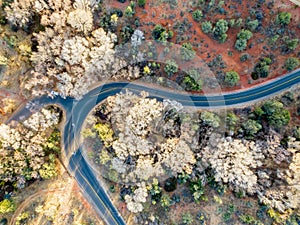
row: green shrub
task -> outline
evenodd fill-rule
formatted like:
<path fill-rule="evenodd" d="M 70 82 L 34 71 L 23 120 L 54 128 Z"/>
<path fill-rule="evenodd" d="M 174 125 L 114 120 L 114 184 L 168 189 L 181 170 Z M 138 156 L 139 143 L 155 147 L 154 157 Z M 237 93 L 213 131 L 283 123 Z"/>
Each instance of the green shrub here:
<path fill-rule="evenodd" d="M 170 59 L 172 60 L 167 60 L 166 63 L 166 65 L 164 69 L 168 76 L 172 76 L 174 73 L 178 72 L 178 67 L 177 63 L 174 60 Z"/>
<path fill-rule="evenodd" d="M 300 63 L 299 59 L 294 57 L 291 57 L 286 60 L 284 65 L 285 67 L 288 71 L 291 71 L 297 68 L 300 64 Z"/>
<path fill-rule="evenodd" d="M 193 19 L 198 22 L 200 21 L 203 16 L 203 14 L 201 10 L 197 9 L 198 10 L 195 10 L 192 14 Z"/>
<path fill-rule="evenodd" d="M 8 199 L 4 199 L 4 200 L 0 202 L 0 214 L 8 213 L 11 212 L 15 211 L 15 204 L 11 201 Z"/>
<path fill-rule="evenodd" d="M 143 8 L 145 6 L 146 2 L 146 0 L 138 0 L 138 6 Z"/>
<path fill-rule="evenodd" d="M 256 31 L 254 30 L 258 27 L 259 23 L 257 19 L 253 20 L 248 21 L 246 25 L 249 30 L 254 31 Z"/>
<path fill-rule="evenodd" d="M 254 120 L 250 119 L 246 121 L 243 125 L 244 131 L 245 129 L 245 134 L 251 136 L 255 135 L 256 133 L 262 129 L 262 125 L 258 122 Z"/>
<path fill-rule="evenodd" d="M 240 78 L 239 74 L 237 72 L 233 71 L 228 71 L 230 72 L 226 72 L 225 81 L 226 84 L 230 86 L 234 86 L 239 82 Z"/>
<path fill-rule="evenodd" d="M 219 20 L 218 20 L 214 28 L 213 29 L 213 33 L 215 38 L 221 42 L 225 42 L 225 41 L 227 37 L 226 33 L 228 29 L 228 22 L 226 20 L 222 19 L 221 19 Z"/>
<path fill-rule="evenodd" d="M 289 12 L 281 12 L 277 15 L 276 19 L 276 23 L 282 25 L 288 25 L 290 23 L 291 17 L 291 13 Z"/>
<path fill-rule="evenodd" d="M 182 48 L 181 46 L 180 52 L 182 60 L 188 61 L 193 59 L 195 56 L 195 51 L 194 51 L 192 46 L 191 44 L 187 42 L 188 43 L 183 43 Z"/>
<path fill-rule="evenodd" d="M 212 25 L 210 21 L 206 21 L 201 24 L 201 28 L 203 32 L 203 33 L 207 34 L 211 32 L 212 30 Z"/>

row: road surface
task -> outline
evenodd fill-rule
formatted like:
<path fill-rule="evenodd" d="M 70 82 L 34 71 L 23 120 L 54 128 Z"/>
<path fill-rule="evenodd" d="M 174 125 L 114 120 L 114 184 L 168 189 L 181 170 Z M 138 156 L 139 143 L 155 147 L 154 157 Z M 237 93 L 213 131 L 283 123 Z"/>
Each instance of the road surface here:
<path fill-rule="evenodd" d="M 279 78 L 255 87 L 237 92 L 227 93 L 220 95 L 191 95 L 171 92 L 171 90 L 162 90 L 158 88 L 148 87 L 147 84 L 136 84 L 128 82 L 113 82 L 101 85 L 90 91 L 80 100 L 76 100 L 72 98 L 68 98 L 64 99 L 58 96 L 51 98 L 44 96 L 31 101 L 30 107 L 24 107 L 16 112 L 7 122 L 14 120 L 18 121 L 27 117 L 34 111 L 46 105 L 51 105 L 55 104 L 61 106 L 64 110 L 66 116 L 63 137 L 65 156 L 69 157 L 69 163 L 68 168 L 70 173 L 73 174 L 78 184 L 81 188 L 86 198 L 95 208 L 107 224 L 113 225 L 117 224 L 120 225 L 126 224 L 114 206 L 106 192 L 102 187 L 100 182 L 96 178 L 95 173 L 89 165 L 82 153 L 79 141 L 82 125 L 88 114 L 96 105 L 108 97 L 127 89 L 135 93 L 143 91 L 149 92 L 150 97 L 156 98 L 160 101 L 166 99 L 175 100 L 185 106 L 191 106 L 201 108 L 230 107 L 241 104 L 258 101 L 264 98 L 272 96 L 295 85 L 300 83 L 300 69 Z"/>

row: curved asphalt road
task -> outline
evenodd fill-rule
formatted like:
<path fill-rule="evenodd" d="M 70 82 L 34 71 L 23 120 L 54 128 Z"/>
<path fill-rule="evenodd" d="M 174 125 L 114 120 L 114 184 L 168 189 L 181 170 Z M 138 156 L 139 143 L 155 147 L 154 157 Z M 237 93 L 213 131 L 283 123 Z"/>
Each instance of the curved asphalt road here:
<path fill-rule="evenodd" d="M 52 99 L 48 97 L 35 98 L 32 102 L 37 103 L 36 110 L 46 105 L 53 104 L 58 104 L 65 110 L 66 116 L 66 123 L 64 128 L 63 137 L 64 148 L 66 157 L 70 156 L 68 168 L 70 173 L 73 174 L 84 194 L 97 211 L 102 217 L 106 223 L 111 225 L 118 224 L 126 224 L 111 202 L 106 192 L 98 181 L 92 168 L 87 163 L 82 153 L 79 142 L 82 125 L 89 112 L 99 103 L 108 97 L 127 89 L 138 94 L 141 90 L 149 92 L 150 97 L 154 97 L 159 100 L 168 99 L 179 101 L 184 106 L 192 106 L 200 108 L 220 107 L 237 105 L 255 101 L 271 96 L 292 86 L 300 83 L 300 68 L 280 78 L 256 87 L 238 92 L 230 93 L 222 95 L 211 95 L 207 96 L 180 94 L 169 91 L 156 89 L 142 85 L 125 82 L 114 82 L 102 85 L 90 91 L 79 101 L 71 98 L 63 99 L 58 96 Z M 14 120 L 19 120 L 28 116 L 32 113 L 24 107 L 12 116 L 7 122 Z"/>

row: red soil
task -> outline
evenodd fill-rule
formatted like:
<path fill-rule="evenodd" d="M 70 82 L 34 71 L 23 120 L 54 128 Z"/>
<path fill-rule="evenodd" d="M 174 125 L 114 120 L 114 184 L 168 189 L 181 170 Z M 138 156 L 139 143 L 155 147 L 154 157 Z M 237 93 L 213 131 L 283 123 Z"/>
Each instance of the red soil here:
<path fill-rule="evenodd" d="M 137 6 L 135 17 L 140 18 L 141 25 L 140 30 L 144 31 L 146 40 L 152 40 L 151 33 L 154 27 L 153 25 L 146 25 L 150 22 L 157 24 L 161 24 L 174 32 L 174 36 L 170 41 L 175 43 L 177 34 L 173 27 L 176 22 L 187 18 L 192 25 L 191 29 L 187 31 L 186 35 L 190 35 L 190 43 L 198 43 L 202 42 L 200 47 L 193 47 L 199 57 L 206 63 L 210 62 L 216 55 L 220 54 L 227 66 L 224 72 L 232 70 L 237 71 L 240 75 L 241 79 L 238 86 L 231 88 L 224 88 L 223 91 L 228 91 L 237 90 L 250 87 L 257 84 L 274 78 L 286 73 L 286 70 L 282 69 L 285 60 L 289 57 L 297 57 L 297 54 L 300 50 L 300 46 L 290 54 L 282 55 L 279 47 L 276 51 L 271 50 L 267 43 L 267 38 L 259 32 L 253 32 L 253 36 L 248 42 L 248 47 L 250 43 L 254 44 L 251 49 L 247 48 L 244 52 L 239 52 L 234 49 L 237 34 L 241 28 L 229 28 L 227 33 L 228 37 L 225 43 L 219 43 L 201 31 L 201 24 L 193 20 L 191 12 L 187 12 L 191 9 L 194 10 L 197 8 L 192 8 L 187 1 L 178 0 L 178 4 L 175 9 L 171 9 L 169 4 L 154 0 L 148 0 L 144 9 Z M 274 15 L 270 15 L 271 11 L 265 4 L 260 8 L 263 12 L 264 16 L 263 23 L 264 28 L 268 27 L 274 21 L 278 11 L 288 11 L 292 13 L 292 21 L 288 26 L 290 30 L 294 30 L 299 39 L 300 30 L 297 26 L 299 22 L 300 12 L 300 8 L 296 8 L 294 4 L 289 1 L 276 1 L 272 9 L 275 12 Z M 241 13 L 241 17 L 244 21 L 250 15 L 249 11 L 258 1 L 243 1 L 242 5 L 230 0 L 222 7 L 230 14 L 224 15 L 216 13 L 212 14 L 208 13 L 206 19 L 213 23 L 222 18 L 225 19 L 237 18 L 233 16 L 235 10 L 228 7 L 231 5 L 237 6 L 236 12 Z M 255 64 L 258 62 L 259 58 L 267 56 L 272 53 L 276 56 L 275 62 L 271 65 L 269 78 L 261 79 L 256 81 L 252 80 L 251 75 Z M 117 1 L 110 1 L 106 3 L 106 8 L 117 8 L 124 10 L 130 2 L 121 3 Z M 244 53 L 250 54 L 251 58 L 247 61 L 242 63 L 239 58 Z M 169 15 L 175 15 L 173 19 L 169 19 Z M 233 55 L 229 56 L 227 51 L 231 51 Z M 184 13 L 183 17 L 179 14 L 182 12 Z M 207 58 L 208 54 L 210 54 L 211 58 Z M 258 43 L 261 38 L 262 43 Z M 268 48 L 263 49 L 264 46 Z"/>

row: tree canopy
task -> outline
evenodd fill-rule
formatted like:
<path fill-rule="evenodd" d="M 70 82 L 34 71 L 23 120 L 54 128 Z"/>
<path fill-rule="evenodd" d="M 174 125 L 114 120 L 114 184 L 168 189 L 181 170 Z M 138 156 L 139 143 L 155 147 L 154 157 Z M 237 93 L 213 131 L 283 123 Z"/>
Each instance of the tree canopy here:
<path fill-rule="evenodd" d="M 239 82 L 240 78 L 239 74 L 235 71 L 228 71 L 227 73 L 226 71 L 225 79 L 225 83 L 230 86 L 234 86 Z"/>

